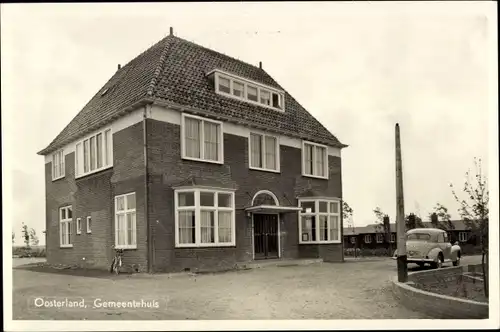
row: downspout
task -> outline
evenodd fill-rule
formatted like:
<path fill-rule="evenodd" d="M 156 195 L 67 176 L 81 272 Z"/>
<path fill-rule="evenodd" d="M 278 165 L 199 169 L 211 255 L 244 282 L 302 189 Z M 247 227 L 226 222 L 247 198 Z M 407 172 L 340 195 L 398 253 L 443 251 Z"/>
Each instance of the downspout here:
<path fill-rule="evenodd" d="M 147 125 L 146 120 L 151 111 L 151 104 L 146 104 L 144 108 L 143 119 L 143 135 L 144 157 L 144 217 L 146 222 L 147 230 L 147 238 L 148 246 L 147 244 L 148 253 L 147 251 L 148 272 L 152 274 L 154 265 L 153 258 L 153 252 L 152 233 L 151 226 L 149 220 L 149 197 L 148 193 L 149 189 L 148 182 L 149 178 L 148 165 L 148 156 L 147 133 Z"/>

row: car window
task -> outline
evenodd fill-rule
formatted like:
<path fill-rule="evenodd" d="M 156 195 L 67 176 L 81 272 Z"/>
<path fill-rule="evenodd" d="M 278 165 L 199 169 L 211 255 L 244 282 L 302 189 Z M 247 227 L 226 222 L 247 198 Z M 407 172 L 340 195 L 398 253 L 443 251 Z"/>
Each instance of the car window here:
<path fill-rule="evenodd" d="M 421 241 L 425 242 L 430 240 L 430 235 L 426 233 L 413 233 L 407 235 L 407 240 L 412 241 Z"/>
<path fill-rule="evenodd" d="M 448 241 L 448 237 L 447 233 L 443 233 L 444 238 L 444 242 L 450 242 Z"/>
<path fill-rule="evenodd" d="M 446 242 L 444 240 L 444 233 L 440 233 L 439 235 L 438 233 L 438 243 L 442 243 Z"/>

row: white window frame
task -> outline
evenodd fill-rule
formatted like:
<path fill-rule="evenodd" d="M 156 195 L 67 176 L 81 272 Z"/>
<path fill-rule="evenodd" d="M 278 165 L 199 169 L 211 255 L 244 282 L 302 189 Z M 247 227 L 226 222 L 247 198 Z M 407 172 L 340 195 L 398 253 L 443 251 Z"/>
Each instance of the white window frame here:
<path fill-rule="evenodd" d="M 372 243 L 372 239 L 371 234 L 366 234 L 364 237 L 364 242 L 368 244 L 371 243 Z"/>
<path fill-rule="evenodd" d="M 377 233 L 376 236 L 376 242 L 379 243 L 383 243 L 384 241 L 384 234 L 380 233 Z"/>
<path fill-rule="evenodd" d="M 468 240 L 467 232 L 459 232 L 459 242 L 467 242 Z"/>
<path fill-rule="evenodd" d="M 235 224 L 235 215 L 236 211 L 235 206 L 235 194 L 232 190 L 213 188 L 187 188 L 183 189 L 174 189 L 174 196 L 175 222 L 175 247 L 179 248 L 198 247 L 228 247 L 236 245 L 235 236 L 236 231 Z M 195 243 L 180 243 L 179 236 L 179 212 L 184 210 L 185 211 L 194 211 L 195 217 Z M 209 210 L 214 211 L 214 243 L 201 243 L 201 210 Z M 219 242 L 218 233 L 218 215 L 219 211 L 223 211 L 232 212 L 231 217 L 231 242 Z M 178 207 L 178 193 L 194 192 L 194 206 L 182 207 Z M 214 194 L 214 206 L 210 207 L 200 206 L 200 193 L 207 192 Z M 218 195 L 219 193 L 231 195 L 231 207 L 218 207 Z"/>
<path fill-rule="evenodd" d="M 137 196 L 135 192 L 131 192 L 115 196 L 114 204 L 115 206 L 114 226 L 115 240 L 115 249 L 137 249 Z M 118 245 L 118 215 L 125 215 L 125 225 L 127 218 L 126 218 L 127 214 L 131 214 L 134 213 L 135 215 L 134 221 L 132 225 L 132 229 L 135 239 L 135 243 L 128 244 L 124 245 Z M 135 203 L 136 207 L 133 209 L 128 209 L 127 196 L 131 195 L 134 194 L 136 202 Z M 124 210 L 118 212 L 118 207 L 117 200 L 122 197 L 124 198 Z M 129 243 L 128 238 L 128 233 L 125 229 L 125 238 L 127 243 Z"/>
<path fill-rule="evenodd" d="M 65 177 L 65 158 L 64 151 L 65 150 L 61 149 L 52 154 L 52 181 L 54 181 Z"/>
<path fill-rule="evenodd" d="M 280 173 L 280 141 L 279 136 L 264 133 L 251 130 L 248 136 L 248 154 L 249 168 L 254 170 L 267 171 L 271 172 Z M 261 152 L 260 150 L 261 156 L 260 156 L 262 163 L 263 167 L 252 166 L 252 134 L 261 136 L 263 142 Z M 265 143 L 266 137 L 271 137 L 275 139 L 275 149 L 276 153 L 275 157 L 276 159 L 275 161 L 276 169 L 267 168 L 265 167 L 266 163 L 266 145 Z"/>
<path fill-rule="evenodd" d="M 298 200 L 299 207 L 301 207 L 303 203 L 310 202 L 314 202 L 315 206 L 314 211 L 316 212 L 305 212 L 299 211 L 298 216 L 299 238 L 299 244 L 335 244 L 342 243 L 342 226 L 343 228 L 341 217 L 341 203 L 340 199 L 328 198 L 302 198 Z M 330 237 L 330 233 L 331 227 L 330 223 L 331 221 L 331 216 L 336 216 L 338 219 L 338 240 L 320 240 L 320 231 L 319 222 L 320 216 L 327 216 L 328 224 L 327 223 L 328 231 L 328 237 Z M 316 241 L 302 241 L 302 216 L 314 216 L 316 221 Z M 320 201 L 327 203 L 327 212 L 319 212 L 319 205 Z M 337 212 L 330 211 L 330 203 L 337 203 Z"/>
<path fill-rule="evenodd" d="M 72 238 L 71 237 L 71 231 L 72 227 L 71 226 L 73 218 L 73 214 L 71 218 L 68 218 L 68 212 L 70 209 L 72 213 L 72 205 L 68 205 L 58 209 L 59 215 L 58 214 L 59 222 L 59 230 L 60 248 L 71 248 L 74 246 L 71 242 Z M 68 239 L 69 237 L 68 243 L 63 243 L 63 227 L 65 228 L 68 233 Z M 66 218 L 62 219 L 62 211 L 65 210 L 65 214 Z"/>
<path fill-rule="evenodd" d="M 76 221 L 76 234 L 79 235 L 81 234 L 82 228 L 81 222 L 81 218 L 77 218 Z"/>
<path fill-rule="evenodd" d="M 203 117 L 182 113 L 181 134 L 181 155 L 182 159 L 198 161 L 210 163 L 223 164 L 224 162 L 224 145 L 223 122 L 210 119 Z M 185 118 L 189 118 L 201 121 L 200 130 L 200 158 L 190 157 L 186 155 L 186 148 L 187 148 L 185 140 Z M 219 126 L 218 138 L 220 143 L 218 146 L 218 154 L 219 160 L 209 160 L 204 158 L 204 122 L 209 122 L 215 124 Z"/>
<path fill-rule="evenodd" d="M 111 127 L 107 127 L 99 131 L 87 136 L 79 141 L 75 145 L 75 178 L 79 178 L 108 169 L 113 167 L 113 132 Z M 97 150 L 97 136 L 101 133 L 102 141 L 100 154 L 102 163 L 101 167 L 97 168 L 97 153 L 99 153 Z M 93 146 L 95 147 L 96 152 L 94 160 L 95 168 L 94 170 L 91 170 L 90 164 L 91 160 L 90 155 L 90 149 L 94 148 L 90 145 L 90 140 L 93 136 L 94 142 Z M 88 155 L 88 170 L 86 173 L 84 164 L 85 160 L 84 155 L 85 142 L 88 141 L 89 152 Z M 106 138 L 106 134 L 109 130 L 109 142 Z M 106 151 L 109 151 L 109 156 L 106 156 Z M 106 160 L 108 160 L 108 164 L 106 164 Z M 81 150 L 81 154 L 79 153 Z"/>
<path fill-rule="evenodd" d="M 351 236 L 350 239 L 350 243 L 352 244 L 356 244 L 357 238 L 356 236 Z"/>
<path fill-rule="evenodd" d="M 329 177 L 328 151 L 328 146 L 308 141 L 302 141 L 302 175 L 308 177 L 324 179 L 328 179 Z M 316 169 L 316 158 L 317 154 L 316 151 L 316 147 L 324 148 L 325 153 L 324 158 L 324 165 L 325 175 L 321 176 L 314 174 Z M 306 160 L 305 149 L 306 145 L 311 145 L 313 148 L 313 161 L 312 174 L 306 174 Z"/>
<path fill-rule="evenodd" d="M 392 243 L 394 243 L 396 240 L 396 234 L 392 233 L 391 232 L 390 241 Z"/>
<path fill-rule="evenodd" d="M 236 99 L 249 103 L 281 112 L 285 112 L 285 95 L 284 91 L 266 85 L 261 83 L 234 75 L 223 71 L 218 70 L 214 70 L 206 75 L 214 75 L 215 90 L 217 94 L 219 94 Z M 230 83 L 230 93 L 223 92 L 219 88 L 219 80 L 220 76 L 226 79 L 229 79 Z M 233 94 L 233 84 L 234 80 L 244 85 L 243 93 L 243 97 L 240 97 Z M 261 90 L 267 90 L 270 94 L 270 105 L 267 105 L 260 102 L 260 96 Z M 248 99 L 248 87 L 249 85 L 257 88 L 257 101 L 255 101 Z M 279 104 L 281 108 L 273 106 L 272 93 L 279 95 L 278 96 Z"/>
<path fill-rule="evenodd" d="M 91 216 L 87 216 L 86 219 L 86 233 L 88 234 L 92 233 L 91 228 L 91 224 L 92 218 Z"/>

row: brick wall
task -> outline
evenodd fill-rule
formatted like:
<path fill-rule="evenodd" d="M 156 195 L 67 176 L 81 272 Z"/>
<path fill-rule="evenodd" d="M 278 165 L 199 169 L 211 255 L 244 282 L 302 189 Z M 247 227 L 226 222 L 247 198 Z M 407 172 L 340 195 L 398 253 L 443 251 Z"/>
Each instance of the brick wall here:
<path fill-rule="evenodd" d="M 251 220 L 247 217 L 242 209 L 250 205 L 254 193 L 264 189 L 272 191 L 277 197 L 281 205 L 297 205 L 296 196 L 307 189 L 321 190 L 330 196 L 342 197 L 340 158 L 329 156 L 329 164 L 330 180 L 324 180 L 301 177 L 301 150 L 286 146 L 281 146 L 281 174 L 248 169 L 248 149 L 247 138 L 224 133 L 224 165 L 190 161 L 181 159 L 180 126 L 164 122 L 148 119 L 148 154 L 149 176 L 149 215 L 154 241 L 154 263 L 156 271 L 177 271 L 185 269 L 195 270 L 201 267 L 206 269 L 232 265 L 236 263 L 251 260 L 253 256 Z M 215 180 L 227 186 L 236 186 L 235 198 L 236 210 L 236 246 L 228 248 L 174 248 L 174 193 L 171 187 L 192 176 Z M 298 236 L 297 215 L 294 213 L 281 215 L 281 242 L 283 258 L 316 258 L 322 253 L 329 260 L 342 260 L 342 245 L 298 245 Z"/>
<path fill-rule="evenodd" d="M 147 229 L 144 222 L 144 180 L 142 127 L 140 123 L 113 134 L 114 167 L 75 180 L 75 161 L 74 152 L 65 156 L 65 177 L 53 182 L 51 178 L 51 163 L 45 164 L 47 251 L 47 261 L 51 264 L 79 265 L 87 267 L 107 269 L 110 265 L 114 254 L 112 247 L 114 243 L 114 196 L 131 192 L 136 192 L 137 250 L 127 250 L 124 254 L 123 262 L 126 267 L 132 267 L 145 272 L 147 268 L 147 246 L 146 235 Z M 59 208 L 71 204 L 73 208 L 73 218 L 71 228 L 73 248 L 60 248 L 59 231 Z M 87 235 L 86 222 L 87 216 L 92 216 L 92 233 Z M 76 234 L 76 218 L 81 218 L 82 224 L 82 234 Z M 131 160 L 125 163 L 121 160 Z"/>

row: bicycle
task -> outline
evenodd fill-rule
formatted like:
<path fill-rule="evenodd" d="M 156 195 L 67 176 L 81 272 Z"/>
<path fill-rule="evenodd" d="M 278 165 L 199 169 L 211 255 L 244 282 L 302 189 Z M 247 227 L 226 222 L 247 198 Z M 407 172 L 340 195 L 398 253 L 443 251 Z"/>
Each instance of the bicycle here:
<path fill-rule="evenodd" d="M 119 271 L 122 265 L 122 259 L 123 249 L 115 249 L 115 256 L 113 259 L 110 270 L 110 273 L 114 273 L 113 272 L 118 275 L 119 273 Z"/>

